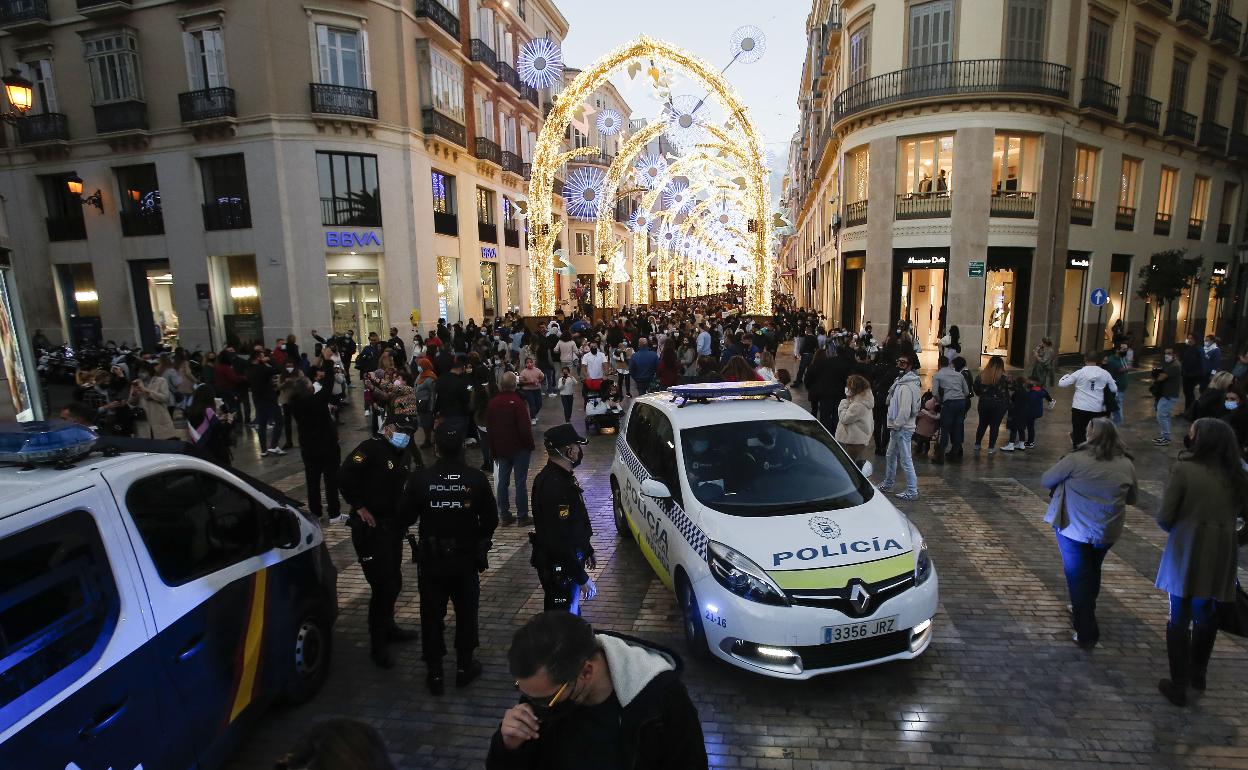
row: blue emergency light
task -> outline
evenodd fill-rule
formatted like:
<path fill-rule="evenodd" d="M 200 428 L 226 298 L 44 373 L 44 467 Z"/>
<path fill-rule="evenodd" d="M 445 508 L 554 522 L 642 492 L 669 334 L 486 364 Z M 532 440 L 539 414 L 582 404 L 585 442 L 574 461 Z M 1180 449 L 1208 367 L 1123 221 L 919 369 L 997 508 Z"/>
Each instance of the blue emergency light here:
<path fill-rule="evenodd" d="M 99 436 L 86 427 L 65 421 L 50 421 L 16 422 L 0 422 L 0 461 L 28 465 L 40 463 L 65 462 L 91 452 Z"/>
<path fill-rule="evenodd" d="M 686 402 L 693 401 L 701 402 L 714 398 L 765 398 L 771 396 L 777 396 L 786 389 L 782 383 L 773 381 L 743 381 L 733 382 L 697 383 L 673 386 L 668 389 L 674 399 L 681 399 Z"/>

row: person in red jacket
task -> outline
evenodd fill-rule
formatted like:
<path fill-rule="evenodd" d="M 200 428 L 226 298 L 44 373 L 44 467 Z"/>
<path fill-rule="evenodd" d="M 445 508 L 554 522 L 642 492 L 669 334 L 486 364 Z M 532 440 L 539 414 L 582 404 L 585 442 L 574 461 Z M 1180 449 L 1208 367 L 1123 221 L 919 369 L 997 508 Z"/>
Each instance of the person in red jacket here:
<path fill-rule="evenodd" d="M 528 406 L 517 392 L 518 379 L 515 373 L 507 372 L 501 377 L 500 392 L 491 399 L 486 408 L 486 419 L 489 447 L 495 462 L 495 481 L 499 520 L 505 525 L 517 520 L 521 526 L 529 522 L 529 503 L 526 486 L 529 463 L 534 444 Z M 514 520 L 510 510 L 508 488 L 514 475 L 517 516 Z"/>

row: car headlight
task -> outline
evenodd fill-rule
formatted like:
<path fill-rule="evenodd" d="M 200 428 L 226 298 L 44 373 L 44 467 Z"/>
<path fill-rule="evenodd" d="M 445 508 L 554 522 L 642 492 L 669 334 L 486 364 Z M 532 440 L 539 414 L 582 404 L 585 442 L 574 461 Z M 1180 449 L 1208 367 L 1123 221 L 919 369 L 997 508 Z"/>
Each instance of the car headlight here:
<path fill-rule="evenodd" d="M 925 542 L 920 539 L 920 545 L 917 556 L 914 576 L 916 586 L 924 583 L 932 575 L 932 562 Z"/>
<path fill-rule="evenodd" d="M 725 545 L 712 541 L 707 542 L 707 558 L 710 571 L 718 583 L 731 592 L 748 600 L 766 604 L 788 606 L 790 602 L 783 592 L 761 568 L 741 553 Z"/>

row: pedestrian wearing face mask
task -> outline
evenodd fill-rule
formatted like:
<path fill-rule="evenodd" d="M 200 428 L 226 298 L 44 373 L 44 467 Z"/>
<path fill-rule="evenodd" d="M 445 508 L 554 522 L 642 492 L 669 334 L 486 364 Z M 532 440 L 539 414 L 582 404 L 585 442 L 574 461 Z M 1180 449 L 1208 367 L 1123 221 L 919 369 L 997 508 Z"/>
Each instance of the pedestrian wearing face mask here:
<path fill-rule="evenodd" d="M 549 456 L 547 465 L 536 475 L 530 497 L 535 529 L 529 536 L 533 547 L 532 564 L 545 591 L 545 610 L 564 610 L 579 615 L 580 601 L 593 599 L 597 593 L 596 585 L 585 569 L 596 569 L 596 561 L 591 543 L 592 529 L 581 488 L 574 475 L 574 470 L 583 459 L 583 445 L 588 442 L 569 424 L 564 423 L 547 430 L 544 436 L 544 444 Z"/>
<path fill-rule="evenodd" d="M 1163 366 L 1153 372 L 1154 381 L 1150 387 L 1150 391 L 1156 399 L 1155 408 L 1159 434 L 1152 442 L 1157 446 L 1168 446 L 1171 442 L 1171 427 L 1174 409 L 1177 404 L 1183 382 L 1180 363 L 1176 360 L 1174 348 L 1166 348 L 1163 353 Z"/>
<path fill-rule="evenodd" d="M 1242 455 L 1248 444 L 1248 408 L 1245 408 L 1243 392 L 1232 387 L 1224 395 L 1224 413 L 1221 419 L 1231 426 L 1236 435 L 1236 441 Z"/>
<path fill-rule="evenodd" d="M 417 427 L 415 396 L 408 390 L 391 395 L 389 415 L 380 436 L 367 439 L 350 452 L 337 474 L 340 493 L 353 509 L 348 523 L 352 532 L 352 543 L 371 591 L 368 612 L 371 660 L 381 668 L 392 668 L 395 663 L 388 644 L 417 638 L 417 632 L 397 627 L 394 615 L 396 602 L 402 587 L 402 547 L 407 527 L 401 518 L 399 504 L 413 459 L 418 467 L 422 465 L 419 452 L 411 451 L 411 438 Z"/>
<path fill-rule="evenodd" d="M 520 694 L 520 703 L 507 711 L 492 739 L 486 762 L 486 770 L 566 770 L 583 767 L 642 768 L 649 770 L 699 770 L 709 767 L 699 715 L 679 677 L 683 664 L 677 654 L 639 639 L 610 633 L 597 633 L 582 619 L 562 613 L 548 612 L 536 616 L 514 635 L 508 655 L 509 668 Z"/>

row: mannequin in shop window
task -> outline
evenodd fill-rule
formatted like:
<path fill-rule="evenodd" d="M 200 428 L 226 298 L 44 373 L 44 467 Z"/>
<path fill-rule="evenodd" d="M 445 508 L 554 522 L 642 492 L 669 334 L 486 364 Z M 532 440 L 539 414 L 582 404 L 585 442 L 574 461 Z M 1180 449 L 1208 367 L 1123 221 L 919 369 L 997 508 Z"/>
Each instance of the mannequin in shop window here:
<path fill-rule="evenodd" d="M 919 194 L 930 194 L 932 187 L 932 180 L 929 174 L 925 173 L 919 184 L 918 189 Z"/>
<path fill-rule="evenodd" d="M 998 303 L 994 308 L 990 320 L 990 326 L 991 330 L 989 348 L 995 350 L 1000 350 L 1004 335 L 1003 332 L 1006 314 L 1003 303 Z"/>

